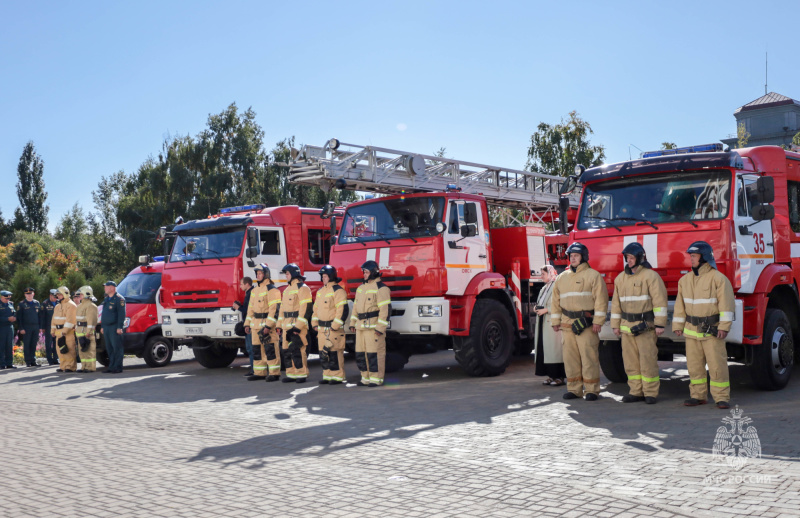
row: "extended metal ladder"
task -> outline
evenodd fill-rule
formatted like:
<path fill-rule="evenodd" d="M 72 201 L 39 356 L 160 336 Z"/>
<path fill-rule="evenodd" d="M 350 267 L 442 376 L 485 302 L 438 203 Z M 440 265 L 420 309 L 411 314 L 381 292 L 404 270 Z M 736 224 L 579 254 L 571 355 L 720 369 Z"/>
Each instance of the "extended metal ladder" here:
<path fill-rule="evenodd" d="M 542 174 L 378 147 L 343 143 L 334 138 L 321 147 L 305 145 L 299 151 L 293 149 L 288 178 L 291 182 L 317 186 L 326 191 L 334 187 L 339 188 L 390 194 L 418 192 L 443 191 L 453 185 L 465 193 L 483 195 L 488 204 L 506 209 L 521 209 L 525 214 L 514 214 L 514 210 L 505 210 L 507 217 L 519 224 L 543 223 L 559 212 L 559 188 L 564 181 L 563 177 Z M 570 207 L 578 207 L 577 194 L 570 197 Z"/>

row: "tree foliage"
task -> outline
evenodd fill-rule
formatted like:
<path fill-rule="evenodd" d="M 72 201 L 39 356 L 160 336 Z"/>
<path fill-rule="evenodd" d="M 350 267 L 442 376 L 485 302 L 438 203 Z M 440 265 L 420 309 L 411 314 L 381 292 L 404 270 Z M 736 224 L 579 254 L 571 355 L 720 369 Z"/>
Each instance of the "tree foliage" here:
<path fill-rule="evenodd" d="M 676 149 L 677 145 L 673 142 L 666 141 L 661 143 L 661 150 L 665 150 Z"/>
<path fill-rule="evenodd" d="M 737 126 L 737 148 L 743 148 L 747 146 L 751 135 L 746 129 L 746 126 L 744 122 L 739 122 Z"/>
<path fill-rule="evenodd" d="M 17 167 L 18 180 L 17 185 L 17 194 L 20 205 L 19 214 L 15 213 L 15 226 L 20 226 L 24 221 L 24 229 L 38 233 L 43 233 L 47 231 L 48 217 L 49 208 L 46 204 L 47 195 L 43 177 L 44 164 L 40 156 L 36 153 L 33 142 L 29 141 L 24 148 Z"/>
<path fill-rule="evenodd" d="M 589 167 L 601 164 L 605 157 L 605 151 L 602 145 L 592 146 L 589 141 L 593 131 L 589 123 L 583 120 L 576 111 L 571 111 L 566 119 L 562 118 L 560 123 L 553 125 L 542 122 L 537 126 L 537 131 L 531 136 L 526 169 L 532 172 L 562 176 L 573 174 L 576 165 L 580 164 Z"/>

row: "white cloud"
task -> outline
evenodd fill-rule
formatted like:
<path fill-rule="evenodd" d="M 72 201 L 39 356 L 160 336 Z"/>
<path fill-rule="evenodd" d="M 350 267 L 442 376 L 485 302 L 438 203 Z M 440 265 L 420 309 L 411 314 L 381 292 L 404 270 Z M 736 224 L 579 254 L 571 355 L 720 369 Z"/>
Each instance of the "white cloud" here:
<path fill-rule="evenodd" d="M 404 131 L 407 129 L 407 125 L 404 123 L 398 123 L 396 126 L 397 130 L 400 131 Z"/>

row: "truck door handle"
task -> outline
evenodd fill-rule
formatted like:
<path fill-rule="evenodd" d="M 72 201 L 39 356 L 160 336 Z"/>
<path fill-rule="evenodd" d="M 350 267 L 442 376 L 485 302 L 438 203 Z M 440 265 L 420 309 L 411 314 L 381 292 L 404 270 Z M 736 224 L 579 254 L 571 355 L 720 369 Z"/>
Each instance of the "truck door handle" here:
<path fill-rule="evenodd" d="M 767 246 L 774 246 L 774 244 L 772 243 L 766 243 Z"/>
<path fill-rule="evenodd" d="M 488 256 L 484 254 L 482 254 L 478 256 L 480 257 L 478 258 L 485 258 Z"/>

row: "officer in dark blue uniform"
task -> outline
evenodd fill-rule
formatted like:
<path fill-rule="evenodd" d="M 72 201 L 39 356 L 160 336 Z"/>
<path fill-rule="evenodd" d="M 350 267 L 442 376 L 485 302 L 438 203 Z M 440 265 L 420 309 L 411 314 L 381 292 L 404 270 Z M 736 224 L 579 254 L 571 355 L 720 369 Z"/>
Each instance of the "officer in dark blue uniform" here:
<path fill-rule="evenodd" d="M 104 289 L 106 296 L 102 304 L 103 308 L 101 320 L 106 350 L 109 358 L 109 367 L 103 372 L 110 373 L 121 373 L 123 365 L 123 342 L 122 338 L 125 316 L 125 299 L 116 292 L 116 283 L 113 281 L 107 281 L 104 285 Z"/>
<path fill-rule="evenodd" d="M 54 339 L 50 331 L 54 310 L 59 301 L 56 299 L 57 290 L 52 288 L 49 292 L 49 298 L 42 304 L 40 328 L 44 330 L 45 344 L 45 353 L 47 361 L 49 365 L 56 365 L 59 363 L 54 343 Z"/>
<path fill-rule="evenodd" d="M 23 350 L 26 366 L 31 367 L 40 367 L 36 362 L 35 354 L 39 339 L 42 307 L 39 301 L 33 298 L 35 293 L 33 287 L 29 287 L 24 290 L 25 299 L 18 304 L 17 315 L 18 328 L 23 342 Z"/>
<path fill-rule="evenodd" d="M 11 369 L 17 368 L 13 364 L 14 323 L 16 320 L 16 312 L 12 302 L 10 300 L 12 293 L 8 291 L 4 290 L 0 292 L 0 369 L 12 368 Z"/>

